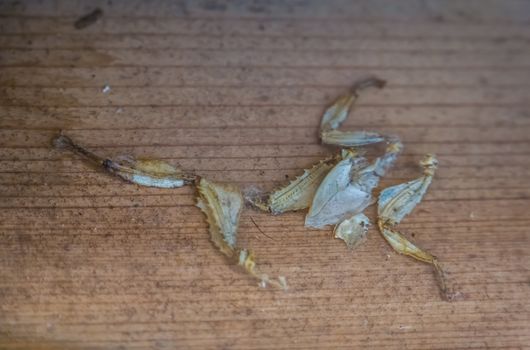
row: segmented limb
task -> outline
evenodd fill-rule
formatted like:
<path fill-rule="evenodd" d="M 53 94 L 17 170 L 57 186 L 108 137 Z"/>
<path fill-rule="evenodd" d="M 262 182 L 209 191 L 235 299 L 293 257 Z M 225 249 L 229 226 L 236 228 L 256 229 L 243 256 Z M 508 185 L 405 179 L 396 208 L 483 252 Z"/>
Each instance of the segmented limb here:
<path fill-rule="evenodd" d="M 187 174 L 167 163 L 162 161 L 150 159 L 135 159 L 131 158 L 122 164 L 116 161 L 98 156 L 75 143 L 68 137 L 61 134 L 53 140 L 54 147 L 58 149 L 65 149 L 71 151 L 84 157 L 97 167 L 117 176 L 125 181 L 148 187 L 167 188 L 178 188 L 195 182 L 197 176 Z"/>
<path fill-rule="evenodd" d="M 421 249 L 412 243 L 393 227 L 399 224 L 404 217 L 409 214 L 422 199 L 431 183 L 438 163 L 434 155 L 426 155 L 420 163 L 423 168 L 424 176 L 412 181 L 387 188 L 381 192 L 378 203 L 378 226 L 381 233 L 385 239 L 392 247 L 397 252 L 414 258 L 417 260 L 431 264 L 433 267 L 443 298 L 447 300 L 450 298 L 446 284 L 443 271 L 439 262 L 435 256 L 426 251 Z"/>
<path fill-rule="evenodd" d="M 405 238 L 401 233 L 387 227 L 383 223 L 379 222 L 379 230 L 385 239 L 392 247 L 395 251 L 401 254 L 407 255 L 415 259 L 432 265 L 440 291 L 440 294 L 444 300 L 451 300 L 451 294 L 447 287 L 443 270 L 437 258 L 428 252 L 418 247 Z"/>
<path fill-rule="evenodd" d="M 361 81 L 355 84 L 350 91 L 350 92 L 338 98 L 331 106 L 327 108 L 322 117 L 320 135 L 321 139 L 324 144 L 346 147 L 358 147 L 368 145 L 385 141 L 385 137 L 373 132 L 356 131 L 354 132 L 346 132 L 337 130 L 344 121 L 346 120 L 352 106 L 358 97 L 358 92 L 363 89 L 370 87 L 382 88 L 387 83 L 380 79 L 373 77 Z"/>

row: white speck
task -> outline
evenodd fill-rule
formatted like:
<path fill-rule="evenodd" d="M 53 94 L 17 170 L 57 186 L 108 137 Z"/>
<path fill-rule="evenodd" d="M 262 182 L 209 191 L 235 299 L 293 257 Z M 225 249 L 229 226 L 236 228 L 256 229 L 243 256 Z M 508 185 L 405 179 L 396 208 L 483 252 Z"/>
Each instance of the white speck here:
<path fill-rule="evenodd" d="M 122 107 L 118 107 L 120 108 L 117 108 L 115 112 L 119 114 L 123 112 L 123 108 Z"/>
<path fill-rule="evenodd" d="M 267 282 L 265 280 L 261 280 L 259 284 L 259 287 L 262 288 L 266 288 L 267 286 Z"/>
<path fill-rule="evenodd" d="M 108 94 L 111 90 L 111 88 L 108 84 L 104 86 L 102 90 L 102 91 L 104 94 Z"/>
<path fill-rule="evenodd" d="M 410 329 L 413 327 L 409 326 L 400 325 L 399 328 L 401 330 L 405 330 Z"/>
<path fill-rule="evenodd" d="M 184 186 L 184 181 L 180 179 L 160 179 L 154 178 L 144 175 L 138 175 L 136 174 L 132 176 L 131 181 L 138 184 L 151 187 L 164 188 L 175 188 Z"/>
<path fill-rule="evenodd" d="M 475 217 L 474 212 L 472 212 L 469 214 L 469 218 L 471 219 L 474 219 Z"/>

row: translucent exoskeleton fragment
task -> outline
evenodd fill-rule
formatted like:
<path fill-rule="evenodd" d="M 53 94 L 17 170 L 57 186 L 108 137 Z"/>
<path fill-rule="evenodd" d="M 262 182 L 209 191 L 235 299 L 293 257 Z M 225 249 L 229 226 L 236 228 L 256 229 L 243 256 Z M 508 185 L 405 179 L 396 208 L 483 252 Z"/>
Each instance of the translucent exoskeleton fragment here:
<path fill-rule="evenodd" d="M 321 139 L 324 144 L 335 145 L 346 147 L 357 147 L 381 142 L 386 139 L 382 136 L 373 132 L 365 132 L 361 131 L 355 132 L 345 132 L 337 130 L 347 117 L 353 104 L 358 98 L 358 91 L 368 87 L 376 87 L 381 88 L 385 86 L 385 81 L 377 78 L 369 78 L 355 84 L 350 91 L 350 92 L 340 97 L 324 112 L 321 123 Z"/>
<path fill-rule="evenodd" d="M 434 268 L 441 291 L 444 298 L 448 298 L 448 294 L 442 269 L 436 257 L 426 251 L 421 249 L 409 241 L 399 232 L 393 229 L 395 225 L 399 224 L 404 217 L 409 214 L 422 199 L 431 183 L 438 163 L 434 155 L 429 154 L 424 157 L 420 163 L 423 168 L 423 176 L 415 180 L 402 184 L 390 187 L 383 190 L 380 195 L 378 203 L 378 224 L 380 231 L 389 244 L 399 253 L 410 256 L 418 260 L 431 264 Z"/>
<path fill-rule="evenodd" d="M 354 131 L 356 132 L 344 132 L 336 130 L 321 131 L 321 139 L 324 144 L 335 145 L 346 147 L 358 147 L 382 142 L 386 139 L 379 134 L 374 132 Z"/>
<path fill-rule="evenodd" d="M 404 217 L 409 214 L 422 199 L 432 181 L 438 163 L 435 156 L 428 154 L 421 160 L 420 165 L 422 166 L 424 175 L 419 178 L 409 182 L 389 187 L 381 191 L 378 202 L 378 219 L 386 225 L 398 225 Z"/>
<path fill-rule="evenodd" d="M 334 232 L 335 238 L 338 238 L 344 240 L 349 249 L 355 249 L 359 245 L 365 240 L 368 229 L 370 222 L 368 218 L 364 214 L 360 213 L 342 221 L 342 222 L 335 226 Z"/>
<path fill-rule="evenodd" d="M 192 184 L 195 180 L 195 176 L 186 173 L 163 161 L 150 159 L 135 159 L 131 157 L 121 157 L 123 161 L 117 161 L 101 157 L 83 148 L 75 143 L 68 137 L 64 135 L 60 135 L 53 140 L 54 146 L 59 149 L 67 149 L 85 157 L 97 166 L 117 176 L 126 181 L 144 186 L 162 188 L 177 188 L 188 184 Z"/>
<path fill-rule="evenodd" d="M 207 218 L 211 239 L 214 244 L 223 254 L 243 268 L 252 276 L 258 279 L 264 284 L 270 284 L 285 289 L 287 288 L 284 278 L 278 280 L 270 279 L 267 275 L 262 273 L 257 269 L 254 256 L 247 249 L 241 249 L 236 246 L 239 220 L 243 206 L 243 197 L 238 187 L 231 185 L 217 184 L 202 178 L 197 187 L 199 195 L 197 201 L 197 206 L 203 211 Z"/>
<path fill-rule="evenodd" d="M 298 177 L 286 186 L 275 191 L 269 195 L 267 206 L 271 213 L 275 215 L 288 211 L 292 211 L 304 209 L 310 206 L 318 187 L 324 178 L 337 162 L 336 158 L 334 157 L 321 161 L 308 170 L 304 170 L 304 174 Z"/>
<path fill-rule="evenodd" d="M 366 207 L 372 203 L 372 190 L 378 185 L 380 177 L 384 175 L 387 170 L 393 163 L 402 149 L 401 143 L 396 140 L 388 146 L 385 155 L 377 159 L 370 165 L 364 157 L 346 152 L 342 152 L 346 157 L 341 161 L 329 172 L 320 185 L 314 197 L 305 221 L 307 227 L 320 228 L 332 224 L 336 224 L 352 216 L 362 213 Z"/>
<path fill-rule="evenodd" d="M 233 257 L 236 249 L 237 233 L 240 215 L 243 207 L 243 199 L 240 190 L 236 186 L 219 184 L 214 183 L 202 178 L 197 187 L 199 195 L 197 201 L 197 205 L 206 215 L 209 226 L 211 239 L 214 244 L 222 253 L 228 257 Z"/>

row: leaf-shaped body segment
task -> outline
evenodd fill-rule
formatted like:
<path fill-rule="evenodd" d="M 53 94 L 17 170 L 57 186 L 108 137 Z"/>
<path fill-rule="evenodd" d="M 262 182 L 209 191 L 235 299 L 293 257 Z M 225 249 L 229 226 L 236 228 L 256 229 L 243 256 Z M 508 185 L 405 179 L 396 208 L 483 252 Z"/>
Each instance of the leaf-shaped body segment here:
<path fill-rule="evenodd" d="M 199 194 L 197 205 L 205 214 L 209 223 L 211 239 L 214 244 L 219 248 L 221 252 L 229 257 L 234 255 L 237 237 L 237 231 L 241 212 L 243 205 L 243 199 L 240 190 L 236 186 L 216 184 L 207 180 L 202 178 L 197 187 Z"/>
<path fill-rule="evenodd" d="M 286 186 L 270 194 L 268 201 L 268 206 L 271 213 L 275 215 L 288 211 L 292 211 L 304 209 L 310 206 L 317 188 L 336 162 L 335 158 L 329 158 L 331 159 L 324 160 L 315 165 L 310 169 L 304 171 L 304 174 L 298 177 Z"/>
<path fill-rule="evenodd" d="M 331 224 L 335 224 L 345 219 L 345 218 L 362 212 L 371 201 L 371 194 L 364 191 L 356 184 L 351 182 L 350 176 L 352 169 L 357 162 L 364 159 L 347 158 L 341 161 L 329 172 L 320 185 L 316 193 L 305 221 L 305 226 L 319 228 Z"/>
<path fill-rule="evenodd" d="M 306 217 L 305 225 L 309 227 L 321 228 L 326 225 L 339 223 L 347 218 L 360 213 L 372 202 L 371 192 L 378 185 L 380 178 L 393 163 L 396 159 L 402 148 L 400 141 L 396 141 L 387 147 L 387 152 L 381 157 L 376 159 L 373 164 L 368 164 L 365 158 L 360 156 L 356 156 L 349 152 L 343 152 L 343 155 L 347 157 L 341 161 L 329 172 L 320 185 L 315 195 L 309 211 Z"/>

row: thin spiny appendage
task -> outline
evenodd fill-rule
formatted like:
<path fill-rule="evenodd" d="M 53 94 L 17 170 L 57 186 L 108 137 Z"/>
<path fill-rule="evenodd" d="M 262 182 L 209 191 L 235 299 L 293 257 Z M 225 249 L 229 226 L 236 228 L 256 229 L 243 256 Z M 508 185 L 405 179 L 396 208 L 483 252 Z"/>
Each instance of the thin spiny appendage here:
<path fill-rule="evenodd" d="M 100 166 L 104 166 L 104 164 L 108 159 L 99 156 L 85 149 L 73 142 L 73 140 L 65 135 L 61 134 L 52 140 L 52 145 L 57 149 L 64 150 L 68 150 L 72 152 L 82 156 L 89 160 L 96 165 Z"/>

